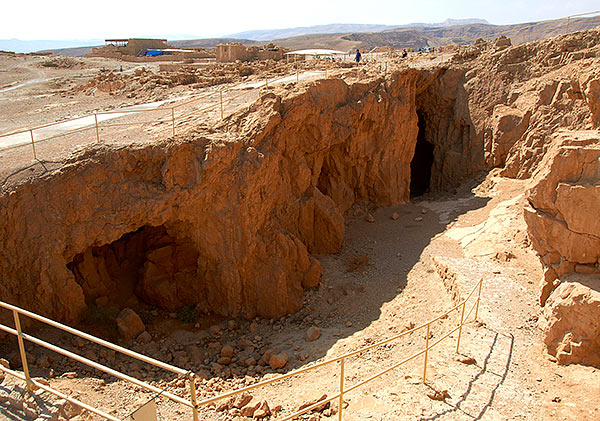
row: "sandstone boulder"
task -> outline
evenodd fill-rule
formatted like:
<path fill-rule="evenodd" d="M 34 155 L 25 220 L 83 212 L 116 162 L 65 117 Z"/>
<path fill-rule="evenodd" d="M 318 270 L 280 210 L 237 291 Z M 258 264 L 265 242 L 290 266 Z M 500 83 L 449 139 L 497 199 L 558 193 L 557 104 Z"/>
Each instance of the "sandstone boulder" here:
<path fill-rule="evenodd" d="M 269 359 L 269 366 L 273 369 L 279 369 L 284 367 L 287 363 L 289 358 L 287 353 L 286 352 L 282 352 L 271 356 Z"/>
<path fill-rule="evenodd" d="M 552 268 L 557 276 L 574 271 L 577 265 L 586 265 L 586 271 L 597 271 L 597 264 L 600 257 L 600 224 L 595 216 L 600 212 L 600 189 L 597 185 L 600 181 L 600 149 L 597 132 L 562 133 L 553 140 L 552 145 L 541 164 L 531 187 L 527 194 L 530 205 L 525 211 L 525 218 L 532 244 L 546 265 Z M 555 280 L 550 279 L 546 284 Z M 544 295 L 549 295 L 547 290 Z"/>
<path fill-rule="evenodd" d="M 145 326 L 140 317 L 133 310 L 129 308 L 124 308 L 118 315 L 116 319 L 117 326 L 119 333 L 124 339 L 128 340 L 132 340 L 145 331 Z"/>
<path fill-rule="evenodd" d="M 559 364 L 570 364 L 574 363 L 590 365 L 600 367 L 600 274 L 591 275 L 571 274 L 560 277 L 560 284 L 552 293 L 547 300 L 539 324 L 545 336 L 544 341 L 550 354 L 555 355 Z"/>

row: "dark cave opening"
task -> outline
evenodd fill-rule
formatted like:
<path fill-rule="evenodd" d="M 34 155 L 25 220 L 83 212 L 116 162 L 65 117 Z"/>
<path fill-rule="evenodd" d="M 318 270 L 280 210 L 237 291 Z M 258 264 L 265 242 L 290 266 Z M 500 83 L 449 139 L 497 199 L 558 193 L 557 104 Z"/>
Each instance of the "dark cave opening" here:
<path fill-rule="evenodd" d="M 73 273 L 76 280 L 83 290 L 88 308 L 111 308 L 115 311 L 128 307 L 139 310 L 156 308 L 171 312 L 177 311 L 188 305 L 195 305 L 204 294 L 202 282 L 198 279 L 198 261 L 199 253 L 191 240 L 170 235 L 165 226 L 152 226 L 146 225 L 133 232 L 127 233 L 114 242 L 100 246 L 92 246 L 76 256 L 67 266 Z"/>
<path fill-rule="evenodd" d="M 424 114 L 418 110 L 418 132 L 414 155 L 411 164 L 410 197 L 417 197 L 422 195 L 428 191 L 430 187 L 432 168 L 434 161 L 434 145 L 427 141 L 427 134 Z"/>

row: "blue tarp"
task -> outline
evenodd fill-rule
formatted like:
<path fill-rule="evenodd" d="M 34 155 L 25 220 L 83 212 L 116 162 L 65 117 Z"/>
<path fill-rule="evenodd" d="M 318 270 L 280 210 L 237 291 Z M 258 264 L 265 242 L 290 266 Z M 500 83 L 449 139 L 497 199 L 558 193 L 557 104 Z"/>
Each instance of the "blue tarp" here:
<path fill-rule="evenodd" d="M 153 51 L 148 51 L 146 52 L 146 56 L 155 56 L 162 55 L 163 53 L 163 51 L 159 50 L 151 50 Z"/>

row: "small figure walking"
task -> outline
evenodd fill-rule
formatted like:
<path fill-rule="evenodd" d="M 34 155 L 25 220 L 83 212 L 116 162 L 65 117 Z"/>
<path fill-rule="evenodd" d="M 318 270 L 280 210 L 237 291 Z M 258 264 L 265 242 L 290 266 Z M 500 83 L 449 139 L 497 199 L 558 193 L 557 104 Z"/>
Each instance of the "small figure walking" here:
<path fill-rule="evenodd" d="M 360 62 L 362 56 L 359 50 L 360 49 L 356 49 L 355 61 L 358 63 Z"/>
<path fill-rule="evenodd" d="M 120 68 L 120 72 L 123 72 L 123 67 L 121 64 Z"/>

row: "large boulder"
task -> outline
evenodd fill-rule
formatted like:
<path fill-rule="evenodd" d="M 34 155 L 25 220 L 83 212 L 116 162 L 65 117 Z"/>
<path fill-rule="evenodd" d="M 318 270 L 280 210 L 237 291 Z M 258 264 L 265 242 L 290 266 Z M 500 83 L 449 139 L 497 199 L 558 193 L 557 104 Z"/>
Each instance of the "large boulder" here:
<path fill-rule="evenodd" d="M 145 331 L 145 326 L 143 322 L 140 318 L 135 311 L 129 308 L 124 308 L 118 315 L 116 319 L 117 326 L 119 334 L 126 340 L 131 340 L 135 338 L 140 334 Z"/>
<path fill-rule="evenodd" d="M 544 334 L 544 341 L 550 354 L 555 355 L 560 364 L 578 363 L 600 367 L 600 275 L 592 275 L 570 274 L 560 278 L 559 286 L 555 289 L 546 302 L 540 321 L 540 326 Z"/>
<path fill-rule="evenodd" d="M 597 131 L 561 133 L 552 141 L 551 146 L 534 178 L 533 185 L 527 193 L 530 206 L 525 209 L 525 218 L 532 244 L 546 265 L 559 276 L 570 272 L 597 273 L 600 256 L 600 224 L 597 217 L 600 211 L 600 144 Z M 550 276 L 547 282 L 555 282 Z"/>

